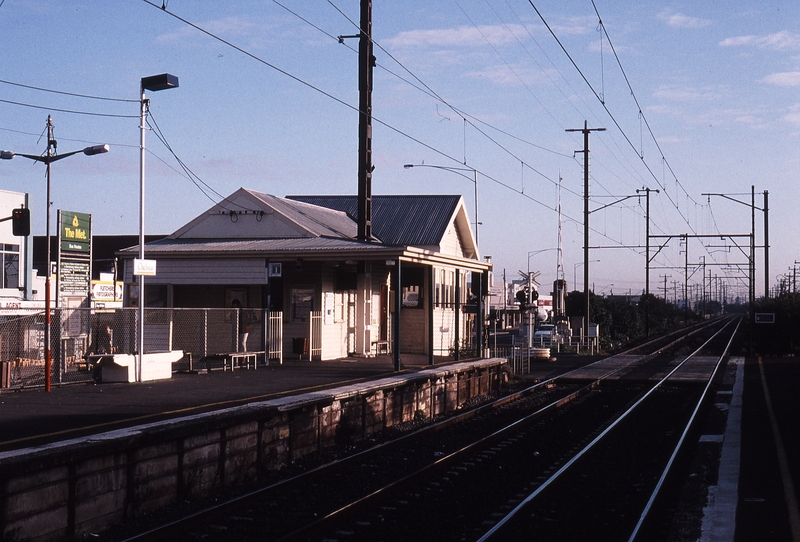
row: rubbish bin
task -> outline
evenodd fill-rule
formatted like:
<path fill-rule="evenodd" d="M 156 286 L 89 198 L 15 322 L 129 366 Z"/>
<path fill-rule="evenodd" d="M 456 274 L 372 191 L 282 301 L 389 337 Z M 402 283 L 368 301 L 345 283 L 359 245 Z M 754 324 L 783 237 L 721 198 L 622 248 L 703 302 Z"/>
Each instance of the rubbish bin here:
<path fill-rule="evenodd" d="M 293 354 L 298 355 L 301 360 L 302 356 L 308 354 L 308 338 L 304 337 L 297 337 L 292 339 L 292 346 Z"/>
<path fill-rule="evenodd" d="M 12 368 L 11 361 L 0 361 L 0 388 L 11 388 L 11 376 Z"/>

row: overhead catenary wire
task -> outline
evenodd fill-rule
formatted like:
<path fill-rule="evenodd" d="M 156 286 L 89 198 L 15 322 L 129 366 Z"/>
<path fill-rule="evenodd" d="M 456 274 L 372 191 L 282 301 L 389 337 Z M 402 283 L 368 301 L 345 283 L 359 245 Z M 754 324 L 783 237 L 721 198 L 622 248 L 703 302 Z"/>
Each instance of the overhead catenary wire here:
<path fill-rule="evenodd" d="M 0 102 L 8 104 L 54 112 L 91 116 L 115 118 L 138 118 L 138 115 L 128 115 L 104 113 L 85 111 L 60 108 L 49 106 L 45 106 L 3 99 L 0 99 Z"/>
<path fill-rule="evenodd" d="M 168 10 L 156 5 L 150 0 L 142 0 L 147 4 L 152 6 L 208 36 L 236 50 L 258 62 L 327 97 L 344 106 L 358 112 L 358 107 L 351 104 L 269 62 L 233 43 Z M 455 163 L 464 164 L 460 160 L 406 132 L 378 118 L 373 116 L 373 123 L 378 124 L 398 134 L 446 159 Z M 518 190 L 508 184 L 481 170 L 473 168 L 483 177 L 506 189 L 516 193 L 552 212 L 552 206 Z M 619 241 L 611 238 L 601 231 L 591 228 L 591 230 L 619 246 L 623 248 L 629 248 Z M 576 218 L 565 215 L 568 220 L 579 222 Z M 552 181 L 550 178 L 532 168 L 538 174 Z M 451 107 L 445 100 L 441 101 Z"/>
<path fill-rule="evenodd" d="M 533 0 L 528 0 L 529 3 L 560 47 L 586 84 L 605 110 L 609 117 L 615 125 L 619 132 L 634 151 L 638 153 L 635 145 L 618 121 L 598 92 L 591 83 L 558 37 L 553 29 L 533 2 Z M 641 155 L 640 160 L 650 175 L 663 190 L 665 195 L 671 202 L 680 216 L 692 231 L 693 233 L 697 233 L 688 219 L 682 212 L 676 202 L 672 197 L 647 163 Z"/>
<path fill-rule="evenodd" d="M 106 101 L 138 103 L 138 100 L 132 99 L 115 98 L 90 95 L 51 89 L 4 80 L 0 79 L 0 83 L 44 92 L 82 98 Z"/>

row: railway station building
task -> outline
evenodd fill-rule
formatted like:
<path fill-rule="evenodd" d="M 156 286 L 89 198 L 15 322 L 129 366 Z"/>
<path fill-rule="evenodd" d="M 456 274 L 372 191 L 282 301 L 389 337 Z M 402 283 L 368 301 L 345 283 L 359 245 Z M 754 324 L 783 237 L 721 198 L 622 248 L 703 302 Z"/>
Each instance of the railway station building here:
<path fill-rule="evenodd" d="M 280 357 L 323 360 L 394 353 L 415 354 L 457 359 L 459 352 L 478 349 L 483 300 L 492 264 L 481 261 L 463 198 L 459 195 L 372 196 L 372 240 L 357 240 L 357 196 L 274 196 L 242 187 L 165 238 L 145 244 L 145 259 L 157 260 L 157 275 L 145 278 L 145 301 L 147 308 L 244 308 L 249 316 L 248 350 L 264 351 L 271 360 Z M 163 341 L 174 347 L 171 322 L 145 317 L 145 351 L 164 348 Z M 118 251 L 124 277 L 126 305 L 136 307 L 138 291 L 132 263 L 138 255 L 138 246 Z M 216 327 L 230 336 L 231 318 L 223 318 Z"/>

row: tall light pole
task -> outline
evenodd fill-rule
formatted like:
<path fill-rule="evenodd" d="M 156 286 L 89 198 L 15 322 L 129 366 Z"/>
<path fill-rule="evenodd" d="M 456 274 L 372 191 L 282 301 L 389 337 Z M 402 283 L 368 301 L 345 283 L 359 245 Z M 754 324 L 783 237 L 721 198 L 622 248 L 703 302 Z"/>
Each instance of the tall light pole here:
<path fill-rule="evenodd" d="M 51 389 L 51 370 L 52 366 L 50 337 L 51 317 L 51 244 L 50 240 L 51 230 L 51 163 L 79 153 L 91 156 L 108 152 L 109 148 L 108 144 L 91 146 L 84 149 L 56 155 L 57 144 L 53 134 L 53 125 L 51 116 L 47 117 L 47 130 L 48 144 L 45 156 L 16 153 L 9 151 L 0 151 L 0 159 L 13 159 L 16 155 L 46 164 L 46 262 L 45 289 L 45 327 L 44 331 L 45 353 L 45 388 L 48 393 Z"/>
<path fill-rule="evenodd" d="M 475 220 L 475 234 L 476 252 L 478 245 L 478 227 L 480 223 L 478 219 L 478 183 L 477 170 L 473 168 L 465 168 L 436 165 L 422 164 L 406 164 L 403 166 L 406 170 L 415 167 L 427 167 L 450 171 L 463 177 L 469 179 L 469 177 L 460 172 L 465 171 L 472 172 L 474 177 L 470 180 L 474 183 L 474 198 Z"/>
<path fill-rule="evenodd" d="M 144 91 L 157 91 L 179 87 L 179 82 L 176 76 L 167 73 L 142 78 L 140 88 L 140 197 L 139 222 L 139 261 L 144 261 L 144 249 L 145 239 L 144 232 L 145 210 L 145 144 L 146 120 L 149 103 Z M 144 313 L 145 293 L 144 274 L 138 274 L 139 293 L 138 302 L 138 350 L 137 381 L 141 381 L 142 367 L 142 362 L 144 351 Z"/>

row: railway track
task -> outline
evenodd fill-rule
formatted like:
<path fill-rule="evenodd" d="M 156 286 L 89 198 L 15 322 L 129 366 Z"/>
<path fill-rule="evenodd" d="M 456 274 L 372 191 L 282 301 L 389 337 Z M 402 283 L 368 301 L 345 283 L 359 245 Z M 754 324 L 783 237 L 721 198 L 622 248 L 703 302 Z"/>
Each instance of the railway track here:
<path fill-rule="evenodd" d="M 137 541 L 170 539 L 177 535 L 186 540 L 507 540 L 525 538 L 534 533 L 543 540 L 584 539 L 626 539 L 633 532 L 659 533 L 665 520 L 658 516 L 658 495 L 668 479 L 664 465 L 675 465 L 681 444 L 689 440 L 691 421 L 696 418 L 725 354 L 698 356 L 720 341 L 722 334 L 733 336 L 734 323 L 711 324 L 649 346 L 649 354 L 640 349 L 590 364 L 405 436 L 179 518 L 134 536 L 109 534 L 102 539 Z M 598 538 L 598 525 L 609 535 Z"/>

